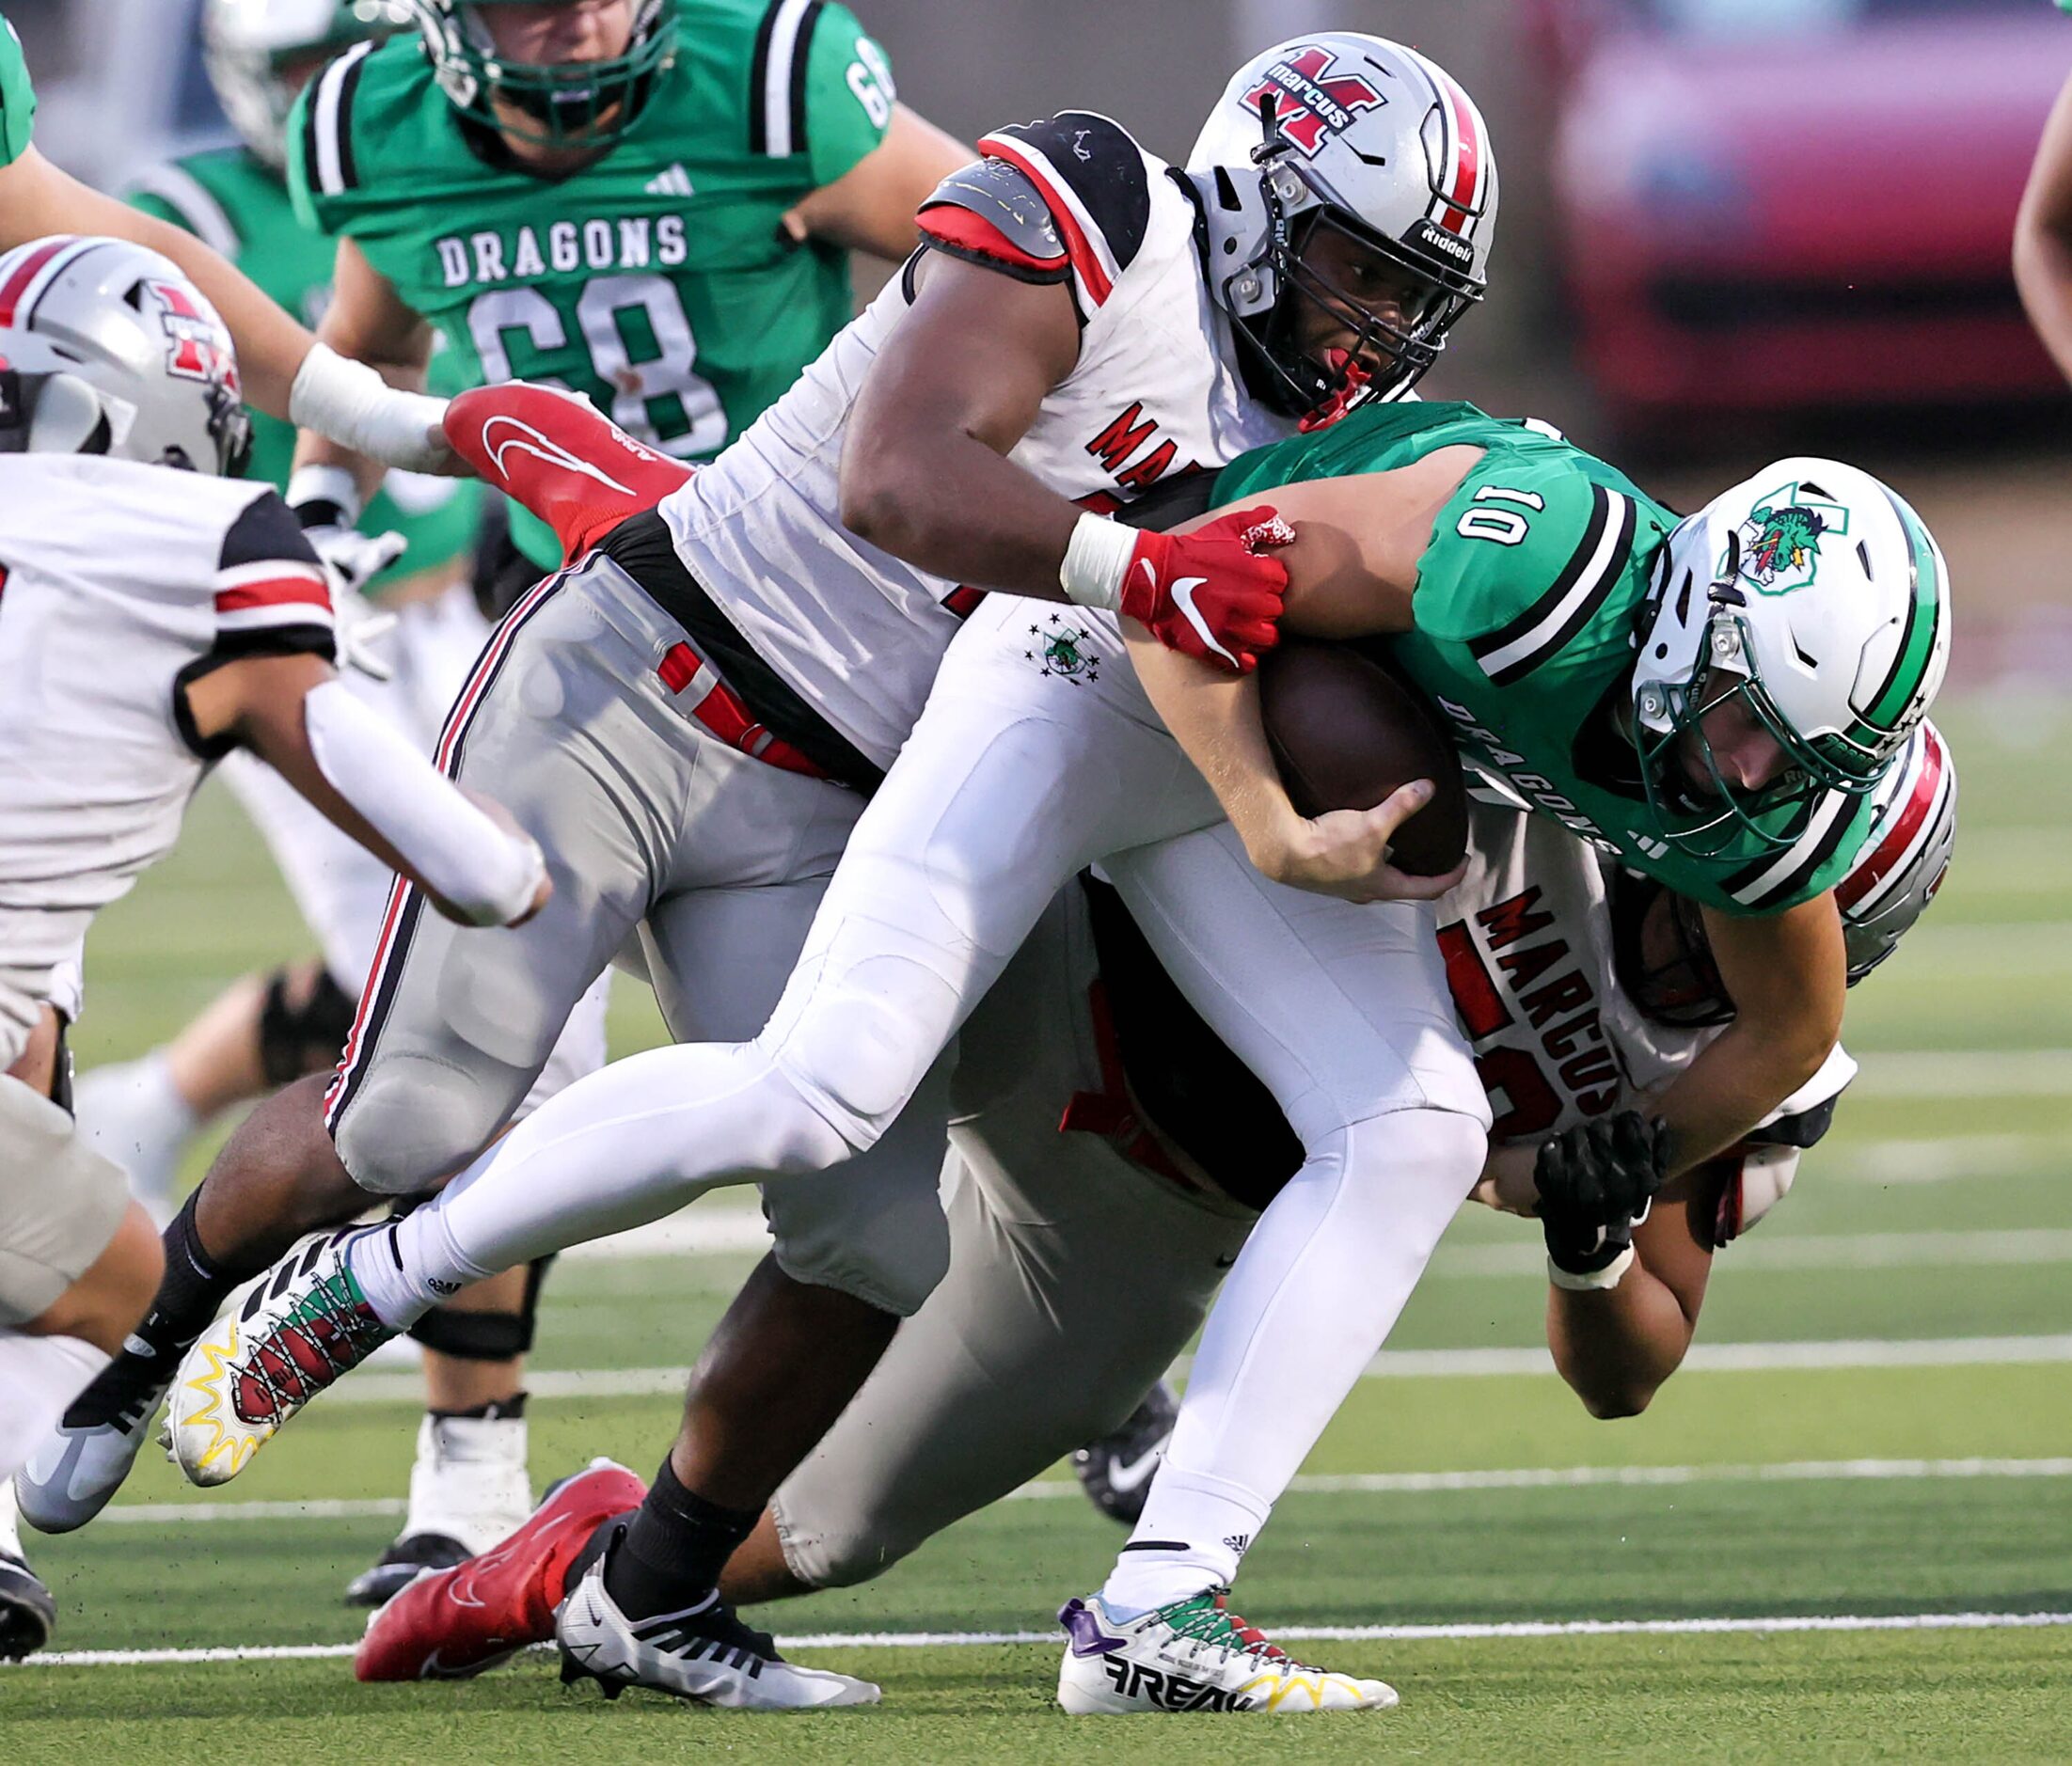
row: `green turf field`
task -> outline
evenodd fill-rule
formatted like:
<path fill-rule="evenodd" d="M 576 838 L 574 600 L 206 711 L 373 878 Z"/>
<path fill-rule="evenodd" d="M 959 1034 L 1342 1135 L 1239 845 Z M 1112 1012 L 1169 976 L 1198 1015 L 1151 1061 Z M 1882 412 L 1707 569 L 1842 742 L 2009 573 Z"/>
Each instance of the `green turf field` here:
<path fill-rule="evenodd" d="M 1542 1307 L 1535 1234 L 1516 1222 L 1463 1216 L 1373 1378 L 1363 1382 L 1245 1567 L 1242 1610 L 1270 1628 L 1402 1632 L 1305 1644 L 1304 1652 L 1396 1683 L 1400 1711 L 1212 1730 L 1213 1718 L 1074 1726 L 1049 1705 L 1054 1647 L 1000 1639 L 1044 1631 L 1058 1601 L 1099 1582 L 1118 1536 L 1055 1481 L 965 1523 L 874 1585 L 760 1615 L 810 1658 L 880 1679 L 883 1709 L 775 1720 L 562 1692 L 545 1656 L 466 1686 L 357 1688 L 336 1657 L 80 1664 L 0 1671 L 0 1732 L 8 1759 L 662 1759 L 700 1746 L 740 1759 L 856 1760 L 1410 1757 L 1445 1760 L 2072 1758 L 2072 1625 L 2006 1624 L 2007 1616 L 2072 1615 L 2072 1191 L 2063 1150 L 2072 1115 L 2072 916 L 2061 903 L 2072 854 L 2072 784 L 1989 737 L 1977 707 L 1943 718 L 1965 778 L 1958 865 L 1931 919 L 1852 1002 L 1848 1033 L 1866 1068 L 1786 1207 L 1718 1265 L 1695 1360 L 1639 1420 L 1593 1423 L 1535 1356 Z M 231 1490 L 209 1497 L 148 1463 L 110 1516 L 77 1537 L 30 1544 L 64 1607 L 58 1648 L 75 1653 L 343 1646 L 357 1630 L 338 1591 L 392 1532 L 412 1444 L 411 1373 L 372 1370 L 282 1437 Z M 672 1431 L 677 1374 L 749 1263 L 743 1254 L 567 1261 L 551 1283 L 538 1369 L 533 1470 L 543 1479 L 599 1452 L 648 1468 Z M 169 1032 L 229 973 L 296 951 L 295 926 L 225 801 L 206 793 L 181 854 L 97 929 L 83 1061 L 132 1053 Z M 622 1049 L 653 1033 L 653 1015 L 622 985 L 615 1024 Z"/>

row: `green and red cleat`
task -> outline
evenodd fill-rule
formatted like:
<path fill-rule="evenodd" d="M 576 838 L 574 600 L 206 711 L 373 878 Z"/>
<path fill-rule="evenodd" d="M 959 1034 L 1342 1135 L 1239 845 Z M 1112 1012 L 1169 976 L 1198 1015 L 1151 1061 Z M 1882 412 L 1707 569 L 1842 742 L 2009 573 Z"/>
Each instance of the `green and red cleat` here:
<path fill-rule="evenodd" d="M 222 1485 L 239 1474 L 261 1446 L 310 1401 L 397 1333 L 372 1312 L 345 1261 L 346 1245 L 376 1228 L 352 1228 L 307 1240 L 260 1279 L 199 1337 L 182 1362 L 172 1385 L 165 1441 L 168 1454 L 191 1483 L 205 1487 Z"/>

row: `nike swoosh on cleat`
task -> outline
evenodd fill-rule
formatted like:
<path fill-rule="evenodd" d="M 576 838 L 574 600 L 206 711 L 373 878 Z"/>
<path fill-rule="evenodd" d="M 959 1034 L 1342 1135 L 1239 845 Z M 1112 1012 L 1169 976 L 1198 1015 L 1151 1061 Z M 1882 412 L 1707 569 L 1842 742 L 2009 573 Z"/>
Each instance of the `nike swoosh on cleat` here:
<path fill-rule="evenodd" d="M 1136 1459 L 1126 1462 L 1118 1459 L 1111 1460 L 1108 1482 L 1115 1492 L 1127 1494 L 1147 1481 L 1154 1471 L 1169 1441 L 1167 1437 Z"/>
<path fill-rule="evenodd" d="M 1236 668 L 1238 664 L 1236 656 L 1218 641 L 1194 603 L 1194 591 L 1207 584 L 1208 578 L 1199 576 L 1179 579 L 1172 588 L 1172 598 L 1206 647 Z"/>

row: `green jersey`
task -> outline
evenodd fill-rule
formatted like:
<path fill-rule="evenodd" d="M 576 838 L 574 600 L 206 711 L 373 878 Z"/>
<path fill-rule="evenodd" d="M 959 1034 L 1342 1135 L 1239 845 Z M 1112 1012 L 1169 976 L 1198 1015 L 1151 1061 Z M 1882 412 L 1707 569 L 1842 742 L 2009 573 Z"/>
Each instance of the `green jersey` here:
<path fill-rule="evenodd" d="M 893 86 L 884 55 L 844 6 L 781 0 L 683 0 L 678 47 L 632 127 L 599 160 L 557 181 L 528 174 L 496 139 L 462 118 L 439 87 L 419 38 L 348 52 L 306 90 L 290 123 L 290 181 L 299 210 L 325 233 L 352 239 L 404 303 L 447 332 L 472 385 L 524 377 L 577 390 L 640 440 L 682 459 L 708 459 L 772 403 L 853 317 L 846 254 L 819 243 L 792 243 L 781 221 L 809 193 L 840 178 L 878 145 L 892 116 Z M 544 567 L 559 562 L 559 548 L 544 525 L 514 510 L 513 536 Z"/>
<path fill-rule="evenodd" d="M 1414 632 L 1384 640 L 1393 659 L 1435 701 L 1464 757 L 1584 838 L 1684 896 L 1728 913 L 1772 913 L 1806 900 L 1835 884 L 1863 842 L 1872 819 L 1870 801 L 1830 793 L 1795 841 L 1780 849 L 1746 835 L 1720 854 L 1703 858 L 1669 844 L 1642 792 L 1636 750 L 1616 723 L 1634 667 L 1637 628 L 1659 550 L 1679 518 L 1619 472 L 1541 425 L 1494 419 L 1466 403 L 1410 403 L 1368 407 L 1326 429 L 1244 456 L 1224 470 L 1216 488 L 1219 503 L 1257 499 L 1280 483 L 1392 470 L 1452 444 L 1484 450 L 1435 522 L 1413 601 Z M 1764 826 L 1781 834 L 1793 810 L 1775 810 Z"/>
<path fill-rule="evenodd" d="M 37 102 L 20 40 L 11 23 L 0 16 L 0 166 L 11 165 L 29 148 Z"/>
<path fill-rule="evenodd" d="M 247 150 L 237 148 L 194 153 L 147 174 L 128 197 L 134 206 L 190 231 L 236 266 L 272 300 L 313 329 L 329 301 L 335 244 L 299 222 L 283 181 Z M 369 586 L 376 595 L 387 582 L 449 562 L 471 550 L 484 493 L 478 481 L 390 471 L 359 524 L 370 533 L 399 530 L 409 545 L 398 563 Z M 293 425 L 252 408 L 253 448 L 249 474 L 286 491 L 295 439 Z M 441 348 L 434 355 L 432 390 L 450 393 L 463 389 L 452 351 Z"/>

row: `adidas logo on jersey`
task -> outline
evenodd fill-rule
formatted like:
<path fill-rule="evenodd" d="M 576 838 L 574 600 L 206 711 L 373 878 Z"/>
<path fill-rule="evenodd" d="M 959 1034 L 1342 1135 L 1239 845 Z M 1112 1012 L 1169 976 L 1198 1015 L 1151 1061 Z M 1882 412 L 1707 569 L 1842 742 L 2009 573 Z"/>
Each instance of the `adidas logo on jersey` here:
<path fill-rule="evenodd" d="M 642 186 L 647 194 L 661 196 L 689 197 L 694 194 L 693 185 L 685 168 L 680 162 L 676 162 Z"/>

